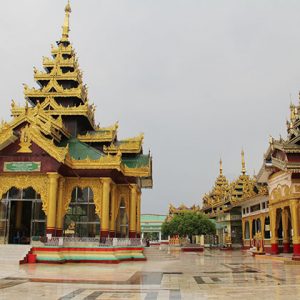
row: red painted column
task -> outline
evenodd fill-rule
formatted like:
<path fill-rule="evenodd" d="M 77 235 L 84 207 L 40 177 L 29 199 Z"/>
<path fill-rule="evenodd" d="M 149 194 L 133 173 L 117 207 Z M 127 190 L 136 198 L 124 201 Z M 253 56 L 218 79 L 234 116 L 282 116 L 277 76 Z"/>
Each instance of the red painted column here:
<path fill-rule="evenodd" d="M 293 247 L 293 260 L 300 260 L 300 244 L 294 244 Z"/>
<path fill-rule="evenodd" d="M 62 237 L 63 235 L 63 230 L 61 229 L 56 229 L 56 237 Z"/>
<path fill-rule="evenodd" d="M 284 243 L 283 244 L 283 253 L 290 253 L 290 243 L 286 242 Z"/>
<path fill-rule="evenodd" d="M 271 246 L 271 254 L 275 255 L 279 253 L 279 250 L 278 243 L 272 243 Z"/>
<path fill-rule="evenodd" d="M 101 230 L 100 232 L 100 236 L 101 238 L 105 238 L 109 237 L 109 231 L 107 230 Z"/>
<path fill-rule="evenodd" d="M 54 228 L 47 227 L 46 230 L 46 234 L 52 234 L 53 237 L 57 236 L 56 235 L 56 229 Z"/>

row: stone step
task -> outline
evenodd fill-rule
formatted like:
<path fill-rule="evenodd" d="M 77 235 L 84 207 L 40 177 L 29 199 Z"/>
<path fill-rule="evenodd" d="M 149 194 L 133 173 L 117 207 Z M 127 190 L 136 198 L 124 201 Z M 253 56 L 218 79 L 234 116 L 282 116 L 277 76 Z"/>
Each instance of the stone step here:
<path fill-rule="evenodd" d="M 11 263 L 16 262 L 14 263 L 19 263 L 20 260 L 24 259 L 24 258 L 28 253 L 32 247 L 31 245 L 0 245 L 0 263 L 3 264 L 7 263 Z"/>

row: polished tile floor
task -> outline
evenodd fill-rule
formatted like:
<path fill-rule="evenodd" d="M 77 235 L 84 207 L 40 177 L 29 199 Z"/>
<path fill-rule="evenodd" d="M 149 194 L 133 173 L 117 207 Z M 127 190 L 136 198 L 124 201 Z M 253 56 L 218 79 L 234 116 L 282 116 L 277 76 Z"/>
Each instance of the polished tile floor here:
<path fill-rule="evenodd" d="M 49 265 L 41 264 L 20 266 L 10 263 L 3 263 L 0 267 L 0 299 L 58 299 L 65 300 L 70 299 L 75 300 L 84 299 L 88 300 L 105 299 L 143 299 L 147 300 L 154 299 L 274 299 L 300 299 L 300 265 L 287 265 L 282 262 L 262 259 L 255 259 L 245 252 L 238 251 L 224 252 L 217 250 L 207 250 L 202 254 L 188 253 L 182 253 L 178 251 L 166 252 L 166 250 L 151 249 L 148 262 L 122 263 L 118 265 L 92 264 L 79 264 Z"/>

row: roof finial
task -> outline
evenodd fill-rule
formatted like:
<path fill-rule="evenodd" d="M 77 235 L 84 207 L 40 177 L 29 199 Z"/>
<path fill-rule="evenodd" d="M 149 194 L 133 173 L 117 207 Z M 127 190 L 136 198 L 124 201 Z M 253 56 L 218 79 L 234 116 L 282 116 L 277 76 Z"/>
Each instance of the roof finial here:
<path fill-rule="evenodd" d="M 245 175 L 246 173 L 245 158 L 245 154 L 243 148 L 241 153 L 242 159 L 242 174 Z"/>
<path fill-rule="evenodd" d="M 64 22 L 62 28 L 62 37 L 61 41 L 63 42 L 68 41 L 70 28 L 69 27 L 69 20 L 71 11 L 70 0 L 68 0 L 68 2 L 65 8 L 65 17 Z"/>
<path fill-rule="evenodd" d="M 220 159 L 220 174 L 222 177 L 223 173 L 223 165 L 221 157 Z"/>

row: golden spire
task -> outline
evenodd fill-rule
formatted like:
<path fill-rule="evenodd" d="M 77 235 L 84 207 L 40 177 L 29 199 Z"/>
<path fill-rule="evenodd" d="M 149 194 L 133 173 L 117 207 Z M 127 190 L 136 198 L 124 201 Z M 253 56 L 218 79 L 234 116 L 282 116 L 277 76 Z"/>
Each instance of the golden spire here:
<path fill-rule="evenodd" d="M 71 11 L 70 1 L 68 0 L 68 2 L 65 8 L 65 17 L 64 22 L 62 28 L 62 37 L 61 41 L 63 42 L 68 41 L 70 28 L 69 27 L 69 22 L 70 14 L 72 10 Z"/>
<path fill-rule="evenodd" d="M 223 174 L 223 168 L 222 159 L 220 159 L 220 176 L 224 175 Z"/>
<path fill-rule="evenodd" d="M 245 154 L 243 149 L 241 153 L 242 159 L 242 174 L 245 175 L 246 174 L 245 159 Z"/>

